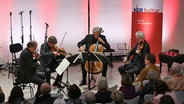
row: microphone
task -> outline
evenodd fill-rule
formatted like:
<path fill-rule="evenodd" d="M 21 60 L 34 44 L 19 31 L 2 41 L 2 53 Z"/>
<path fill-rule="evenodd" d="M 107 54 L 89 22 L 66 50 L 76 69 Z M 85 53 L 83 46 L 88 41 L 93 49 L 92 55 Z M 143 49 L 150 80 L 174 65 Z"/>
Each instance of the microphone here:
<path fill-rule="evenodd" d="M 12 14 L 12 12 L 10 12 L 10 17 Z"/>
<path fill-rule="evenodd" d="M 47 28 L 48 27 L 50 26 L 46 23 L 48 22 L 45 22 Z"/>
<path fill-rule="evenodd" d="M 24 11 L 22 11 L 18 14 L 21 14 L 21 16 Z"/>
<path fill-rule="evenodd" d="M 30 10 L 29 13 L 30 15 L 32 12 L 32 10 Z"/>

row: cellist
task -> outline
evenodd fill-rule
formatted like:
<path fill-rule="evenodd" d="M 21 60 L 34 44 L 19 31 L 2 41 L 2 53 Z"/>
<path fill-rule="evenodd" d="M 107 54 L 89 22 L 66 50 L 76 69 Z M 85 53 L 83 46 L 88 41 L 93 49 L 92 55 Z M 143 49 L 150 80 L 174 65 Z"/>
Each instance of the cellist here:
<path fill-rule="evenodd" d="M 107 41 L 106 37 L 103 35 L 100 34 L 104 32 L 101 27 L 94 27 L 92 31 L 93 33 L 94 34 L 90 34 L 86 35 L 84 39 L 83 38 L 80 42 L 79 41 L 77 45 L 79 49 L 79 51 L 83 52 L 88 51 L 89 51 L 90 47 L 92 44 L 96 44 L 98 40 L 98 44 L 100 44 L 107 49 L 110 49 L 110 46 L 108 42 Z M 85 69 L 85 63 L 87 62 L 83 61 L 81 62 L 82 76 L 82 80 L 80 84 L 79 85 L 79 86 L 86 85 L 86 81 L 87 71 Z M 106 77 L 107 69 L 108 68 L 107 63 L 105 60 L 101 60 L 103 64 L 102 76 Z M 85 45 L 86 45 L 86 49 L 82 46 Z"/>

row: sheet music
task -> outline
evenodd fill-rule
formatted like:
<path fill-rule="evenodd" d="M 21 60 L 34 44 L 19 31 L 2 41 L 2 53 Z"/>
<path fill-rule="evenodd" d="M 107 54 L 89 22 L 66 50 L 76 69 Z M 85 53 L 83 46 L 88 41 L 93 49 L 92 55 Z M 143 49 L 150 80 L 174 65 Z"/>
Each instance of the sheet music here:
<path fill-rule="evenodd" d="M 70 63 L 65 57 L 56 69 L 55 69 L 58 74 L 61 75 L 70 64 Z"/>

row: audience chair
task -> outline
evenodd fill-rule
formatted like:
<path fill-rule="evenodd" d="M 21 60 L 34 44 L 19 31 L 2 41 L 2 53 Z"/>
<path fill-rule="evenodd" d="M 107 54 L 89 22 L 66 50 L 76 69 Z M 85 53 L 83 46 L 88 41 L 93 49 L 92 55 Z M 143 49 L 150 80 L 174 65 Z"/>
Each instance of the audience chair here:
<path fill-rule="evenodd" d="M 180 91 L 174 91 L 175 94 L 177 98 L 180 103 L 181 104 L 183 104 L 184 102 L 184 97 L 183 99 L 184 95 L 184 90 Z"/>
<path fill-rule="evenodd" d="M 151 94 L 147 94 L 143 96 L 145 97 L 144 98 L 145 102 L 153 102 L 153 95 Z"/>
<path fill-rule="evenodd" d="M 133 84 L 135 87 L 136 93 L 138 91 L 142 83 L 140 82 L 142 81 L 137 81 L 139 82 L 134 82 Z"/>
<path fill-rule="evenodd" d="M 142 85 L 145 86 L 145 84 L 149 82 L 149 80 L 143 80 Z"/>
<path fill-rule="evenodd" d="M 127 104 L 138 104 L 139 100 L 140 100 L 140 96 L 136 96 L 135 98 L 127 100 L 126 99 L 124 100 L 126 103 Z"/>

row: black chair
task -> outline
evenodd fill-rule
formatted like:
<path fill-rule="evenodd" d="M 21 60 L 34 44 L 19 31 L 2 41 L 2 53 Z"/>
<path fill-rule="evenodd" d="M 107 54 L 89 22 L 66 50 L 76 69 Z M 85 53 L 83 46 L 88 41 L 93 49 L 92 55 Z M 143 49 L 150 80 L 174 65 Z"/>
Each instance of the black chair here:
<path fill-rule="evenodd" d="M 19 80 L 18 76 L 19 72 L 19 65 L 20 59 L 16 57 L 16 53 L 20 52 L 23 48 L 21 44 L 19 43 L 14 43 L 16 44 L 11 44 L 9 47 L 10 51 L 12 54 L 12 63 L 8 66 L 10 66 L 8 75 L 8 79 L 11 72 L 13 73 L 13 85 L 19 86 L 24 90 L 25 88 L 29 88 L 30 90 L 30 94 L 32 98 L 34 96 L 33 87 L 32 88 L 31 83 L 22 81 L 23 80 Z"/>
<path fill-rule="evenodd" d="M 16 53 L 20 52 L 23 48 L 21 44 L 19 43 L 14 43 L 16 44 L 11 44 L 9 47 L 10 51 L 12 54 L 12 61 L 9 65 L 8 78 L 9 78 L 10 73 L 16 74 L 14 75 L 16 76 L 18 71 L 19 65 L 19 58 L 16 57 Z"/>

